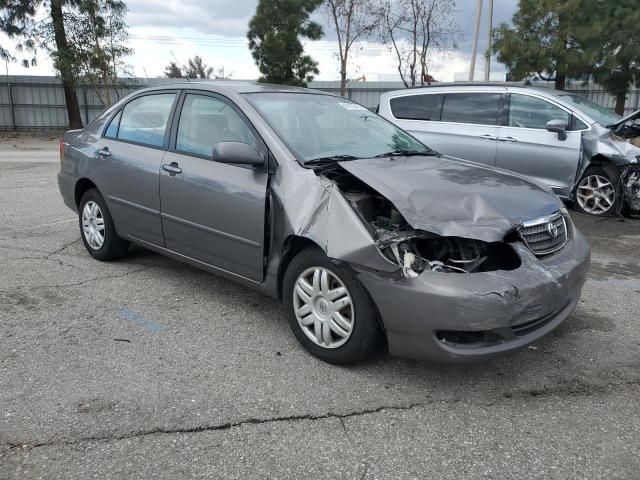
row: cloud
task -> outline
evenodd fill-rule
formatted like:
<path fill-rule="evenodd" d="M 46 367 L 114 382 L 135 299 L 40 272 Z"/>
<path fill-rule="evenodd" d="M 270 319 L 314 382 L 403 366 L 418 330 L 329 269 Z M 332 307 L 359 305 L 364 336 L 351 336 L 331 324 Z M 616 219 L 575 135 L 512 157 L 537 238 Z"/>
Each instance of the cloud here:
<path fill-rule="evenodd" d="M 175 29 L 191 29 L 201 35 L 209 35 L 213 34 L 234 37 L 245 37 L 249 20 L 255 12 L 257 0 L 164 0 L 160 2 L 156 0 L 129 0 L 127 4 L 129 9 L 127 20 L 130 27 L 145 27 Z"/>

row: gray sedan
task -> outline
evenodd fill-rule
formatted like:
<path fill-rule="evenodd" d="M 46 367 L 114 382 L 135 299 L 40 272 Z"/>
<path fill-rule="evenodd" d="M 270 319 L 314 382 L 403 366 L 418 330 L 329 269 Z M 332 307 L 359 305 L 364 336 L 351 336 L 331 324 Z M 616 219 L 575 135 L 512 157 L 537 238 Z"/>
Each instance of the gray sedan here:
<path fill-rule="evenodd" d="M 102 262 L 123 257 L 132 243 L 226 277 L 280 299 L 294 335 L 309 352 L 326 361 L 341 364 L 357 362 L 386 347 L 392 354 L 448 362 L 487 358 L 523 347 L 553 330 L 571 314 L 577 304 L 589 265 L 590 248 L 553 192 L 516 174 L 442 156 L 379 116 L 345 99 L 305 89 L 232 82 L 194 82 L 141 89 L 112 106 L 84 129 L 66 133 L 61 146 L 60 190 L 66 204 L 78 213 L 80 233 L 89 254 Z"/>

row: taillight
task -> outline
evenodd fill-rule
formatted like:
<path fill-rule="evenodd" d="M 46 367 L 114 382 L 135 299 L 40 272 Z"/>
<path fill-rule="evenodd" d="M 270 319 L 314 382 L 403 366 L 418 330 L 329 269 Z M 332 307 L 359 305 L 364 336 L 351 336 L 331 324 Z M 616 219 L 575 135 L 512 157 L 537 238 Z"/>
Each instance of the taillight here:
<path fill-rule="evenodd" d="M 61 157 L 63 156 L 64 152 L 64 142 L 61 140 L 59 144 L 59 149 Z"/>

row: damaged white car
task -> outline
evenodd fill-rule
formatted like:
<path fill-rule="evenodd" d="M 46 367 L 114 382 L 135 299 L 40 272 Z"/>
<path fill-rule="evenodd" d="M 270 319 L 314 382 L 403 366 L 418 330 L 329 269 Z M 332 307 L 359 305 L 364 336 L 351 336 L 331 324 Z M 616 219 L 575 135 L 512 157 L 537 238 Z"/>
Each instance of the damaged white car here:
<path fill-rule="evenodd" d="M 379 116 L 348 100 L 306 89 L 234 82 L 196 82 L 145 88 L 121 100 L 84 129 L 65 133 L 58 181 L 65 203 L 78 213 L 80 233 L 88 252 L 98 260 L 112 260 L 125 255 L 130 242 L 226 277 L 281 299 L 293 333 L 309 352 L 326 361 L 341 364 L 359 361 L 386 346 L 395 355 L 449 362 L 487 358 L 524 347 L 558 327 L 575 309 L 589 268 L 590 246 L 574 226 L 560 200 L 549 190 L 513 173 L 442 156 Z"/>
<path fill-rule="evenodd" d="M 531 88 L 503 83 L 461 84 L 456 83 L 386 92 L 380 98 L 379 113 L 441 153 L 517 172 L 549 186 L 561 198 L 573 201 L 579 211 L 595 215 L 625 214 L 640 210 L 640 111 L 622 120 L 611 111 L 573 93 L 540 88 Z"/>

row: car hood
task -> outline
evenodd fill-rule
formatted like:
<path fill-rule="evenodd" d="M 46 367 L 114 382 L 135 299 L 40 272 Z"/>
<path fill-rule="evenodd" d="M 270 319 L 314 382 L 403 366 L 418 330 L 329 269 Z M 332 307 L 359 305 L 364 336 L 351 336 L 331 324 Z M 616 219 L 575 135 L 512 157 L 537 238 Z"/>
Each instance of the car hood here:
<path fill-rule="evenodd" d="M 487 241 L 499 241 L 521 223 L 554 213 L 562 207 L 560 200 L 540 186 L 516 174 L 470 162 L 443 156 L 419 156 L 412 157 L 374 158 L 339 163 L 343 168 L 390 200 L 413 228 L 428 231 L 444 236 L 457 236 Z"/>
<path fill-rule="evenodd" d="M 607 126 L 607 128 L 609 128 L 613 130 L 615 130 L 620 126 L 629 121 L 634 120 L 640 117 L 640 110 L 638 110 L 631 114 L 625 117 L 624 117 L 617 122 L 613 124 Z"/>

